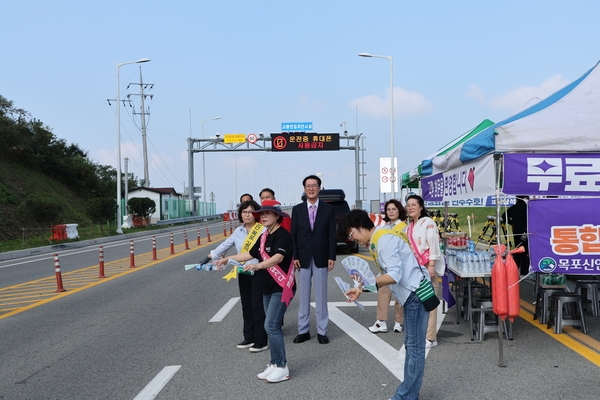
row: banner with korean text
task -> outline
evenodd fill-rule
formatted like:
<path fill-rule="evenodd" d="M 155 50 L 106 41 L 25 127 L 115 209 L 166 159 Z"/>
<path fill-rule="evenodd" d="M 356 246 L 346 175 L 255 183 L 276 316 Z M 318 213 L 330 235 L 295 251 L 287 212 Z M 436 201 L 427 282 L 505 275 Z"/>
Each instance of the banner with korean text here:
<path fill-rule="evenodd" d="M 486 156 L 475 161 L 445 172 L 422 178 L 422 190 L 424 201 L 439 202 L 447 201 L 451 202 L 479 198 L 482 204 L 484 198 L 495 193 L 495 183 L 494 162 L 492 156 Z"/>
<path fill-rule="evenodd" d="M 508 194 L 537 195 L 580 196 L 600 196 L 600 153 L 551 153 L 547 154 L 541 153 L 509 153 L 504 155 L 504 179 L 503 192 Z"/>
<path fill-rule="evenodd" d="M 528 203 L 528 227 L 529 249 L 532 270 L 537 272 L 571 274 L 600 274 L 600 214 L 598 210 L 600 206 L 600 198 L 552 198 L 550 199 L 531 199 Z"/>

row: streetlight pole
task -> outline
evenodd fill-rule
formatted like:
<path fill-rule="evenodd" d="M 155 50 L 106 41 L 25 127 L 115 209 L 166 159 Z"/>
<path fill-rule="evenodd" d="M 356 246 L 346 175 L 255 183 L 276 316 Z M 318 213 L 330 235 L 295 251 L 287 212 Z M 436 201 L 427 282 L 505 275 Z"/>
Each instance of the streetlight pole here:
<path fill-rule="evenodd" d="M 124 65 L 138 63 L 143 63 L 151 61 L 150 59 L 144 58 L 134 61 L 126 62 L 117 64 L 116 71 L 116 96 L 117 118 L 117 231 L 118 235 L 123 233 L 121 226 L 122 224 L 121 195 L 121 150 L 120 137 L 121 139 L 120 130 L 120 85 L 119 68 Z"/>
<path fill-rule="evenodd" d="M 125 210 L 127 214 L 128 193 L 128 166 L 130 159 L 126 157 L 124 158 L 125 164 L 124 162 L 125 182 L 125 196 L 124 194 L 125 202 Z"/>
<path fill-rule="evenodd" d="M 208 199 L 208 191 L 206 188 L 206 184 L 205 163 L 205 152 L 203 149 L 202 154 L 202 158 L 203 180 L 203 188 L 202 188 L 204 196 L 203 209 L 203 215 L 206 215 L 206 203 Z M 203 120 L 201 124 L 202 134 L 202 139 L 204 139 L 204 123 L 208 121 L 221 119 L 221 117 L 216 117 L 205 120 Z"/>
<path fill-rule="evenodd" d="M 394 117 L 393 94 L 393 60 L 392 56 L 388 56 L 374 55 L 367 53 L 360 53 L 359 56 L 364 57 L 379 58 L 383 58 L 389 60 L 390 70 L 390 125 L 391 147 L 390 175 L 391 185 L 391 199 L 395 198 L 396 171 L 395 167 L 394 158 Z"/>
<path fill-rule="evenodd" d="M 274 164 L 276 163 L 274 162 L 269 162 L 271 163 L 266 163 L 265 166 L 265 184 L 264 188 L 265 188 L 269 187 L 267 179 L 267 169 L 269 165 Z"/>
<path fill-rule="evenodd" d="M 257 193 L 256 192 L 255 181 L 256 183 L 256 175 L 255 171 L 256 163 L 256 156 L 253 156 L 253 194 Z M 257 157 L 261 157 L 265 155 L 265 153 L 262 154 Z"/>

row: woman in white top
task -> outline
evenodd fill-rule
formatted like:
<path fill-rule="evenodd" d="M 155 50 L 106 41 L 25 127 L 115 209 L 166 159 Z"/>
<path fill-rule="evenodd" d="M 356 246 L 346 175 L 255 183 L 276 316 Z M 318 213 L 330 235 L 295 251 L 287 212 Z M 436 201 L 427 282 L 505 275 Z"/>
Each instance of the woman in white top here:
<path fill-rule="evenodd" d="M 242 308 L 243 322 L 243 332 L 244 340 L 236 346 L 240 349 L 249 348 L 250 352 L 260 352 L 268 349 L 268 338 L 264 327 L 265 319 L 263 300 L 263 288 L 262 279 L 253 275 L 245 274 L 238 274 L 238 281 Z M 235 246 L 237 254 L 245 252 L 243 248 L 246 243 L 251 248 L 265 228 L 258 222 L 252 213 L 261 207 L 253 200 L 242 202 L 238 208 L 238 218 L 243 224 L 235 229 L 231 235 L 210 253 L 207 259 L 215 260 L 224 256 L 231 248 Z M 251 259 L 245 264 L 258 264 L 258 259 Z M 209 262 L 205 259 L 202 263 Z M 255 238 L 249 236 L 254 234 Z"/>
<path fill-rule="evenodd" d="M 425 208 L 423 198 L 417 195 L 411 195 L 407 197 L 406 206 L 408 217 L 407 235 L 412 238 L 411 244 L 416 257 L 420 265 L 428 269 L 436 294 L 439 298 L 439 274 L 443 274 L 445 271 L 436 271 L 436 264 L 439 266 L 444 264 L 437 261 L 443 257 L 440 250 L 439 235 L 439 231 L 436 222 L 429 218 Z M 438 345 L 437 338 L 437 308 L 430 312 L 426 339 L 426 348 L 434 347 Z"/>
<path fill-rule="evenodd" d="M 392 293 L 389 286 L 383 286 L 378 289 L 376 322 L 368 328 L 370 332 L 375 333 L 384 332 L 388 332 L 387 321 Z M 384 220 L 386 223 L 384 227 L 390 229 L 398 230 L 402 231 L 406 226 L 405 220 L 406 218 L 406 212 L 399 200 L 391 199 L 385 203 L 384 207 L 385 213 Z M 395 311 L 395 317 L 394 332 L 402 332 L 404 316 L 402 307 L 396 298 L 394 307 Z"/>

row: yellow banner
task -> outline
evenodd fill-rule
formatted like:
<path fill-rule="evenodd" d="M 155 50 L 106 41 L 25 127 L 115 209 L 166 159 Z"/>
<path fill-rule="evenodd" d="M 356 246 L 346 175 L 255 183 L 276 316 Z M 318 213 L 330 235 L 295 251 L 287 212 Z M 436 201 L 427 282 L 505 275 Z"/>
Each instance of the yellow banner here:
<path fill-rule="evenodd" d="M 244 134 L 224 134 L 224 143 L 242 143 L 246 141 L 246 135 Z"/>

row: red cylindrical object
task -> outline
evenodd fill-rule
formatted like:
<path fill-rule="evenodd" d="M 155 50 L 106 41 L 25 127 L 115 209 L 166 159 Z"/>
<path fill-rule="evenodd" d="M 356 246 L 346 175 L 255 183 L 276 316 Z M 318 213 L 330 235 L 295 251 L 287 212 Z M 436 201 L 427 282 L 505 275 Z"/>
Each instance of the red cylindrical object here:
<path fill-rule="evenodd" d="M 227 236 L 227 232 L 226 223 L 227 222 L 223 221 L 223 234 L 225 238 Z"/>
<path fill-rule="evenodd" d="M 152 236 L 152 260 L 157 260 L 156 240 L 155 236 Z"/>
<path fill-rule="evenodd" d="M 230 235 L 233 234 L 233 222 L 230 218 Z"/>
<path fill-rule="evenodd" d="M 135 268 L 134 247 L 134 241 L 132 240 L 130 240 L 130 268 Z"/>
<path fill-rule="evenodd" d="M 186 230 L 183 231 L 184 237 L 185 249 L 188 250 L 190 249 L 188 241 L 187 234 Z"/>
<path fill-rule="evenodd" d="M 175 254 L 174 245 L 173 237 L 173 233 L 170 233 L 170 254 Z"/>
<path fill-rule="evenodd" d="M 201 244 L 200 229 L 201 228 L 197 228 L 197 245 L 200 246 Z"/>
<path fill-rule="evenodd" d="M 103 246 L 99 246 L 99 278 L 105 278 L 104 269 L 104 259 Z"/>
<path fill-rule="evenodd" d="M 210 242 L 211 242 L 211 240 L 208 225 L 206 228 L 207 237 L 207 241 Z"/>
<path fill-rule="evenodd" d="M 58 256 L 58 254 L 54 254 L 54 264 L 56 279 L 57 284 L 57 288 L 56 292 L 62 292 L 66 291 L 63 286 L 62 278 L 59 261 Z"/>
<path fill-rule="evenodd" d="M 507 255 L 505 263 L 506 266 L 507 282 L 508 310 L 508 317 L 511 322 L 513 322 L 515 317 L 520 316 L 520 284 L 519 286 L 520 275 L 519 270 L 513 257 L 513 254 L 524 252 L 524 246 L 520 246 L 513 250 Z"/>
<path fill-rule="evenodd" d="M 492 294 L 493 312 L 505 321 L 508 314 L 508 292 L 506 268 L 502 255 L 506 249 L 505 245 L 493 245 L 496 253 L 496 258 L 492 270 Z"/>

